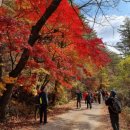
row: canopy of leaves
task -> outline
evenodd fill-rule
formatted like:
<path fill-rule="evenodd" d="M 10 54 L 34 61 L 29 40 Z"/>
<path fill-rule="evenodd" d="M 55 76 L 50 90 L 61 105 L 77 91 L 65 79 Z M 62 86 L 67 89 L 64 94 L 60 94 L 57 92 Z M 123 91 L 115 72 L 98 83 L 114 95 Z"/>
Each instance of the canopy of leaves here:
<path fill-rule="evenodd" d="M 47 80 L 53 80 L 51 81 L 57 80 L 64 86 L 71 87 L 71 80 L 75 77 L 79 77 L 79 73 L 82 69 L 85 74 L 88 75 L 89 71 L 85 64 L 92 64 L 96 68 L 100 68 L 106 65 L 110 60 L 108 57 L 107 53 L 103 51 L 104 46 L 102 40 L 96 37 L 89 38 L 85 38 L 84 35 L 89 35 L 92 31 L 82 20 L 79 16 L 80 12 L 76 6 L 72 8 L 71 4 L 66 0 L 62 0 L 56 11 L 55 11 L 47 21 L 40 32 L 39 37 L 35 44 L 31 47 L 28 43 L 28 39 L 30 34 L 30 31 L 33 26 L 39 19 L 44 13 L 49 6 L 52 0 L 47 1 L 45 0 L 16 0 L 13 5 L 9 7 L 13 10 L 10 14 L 10 9 L 4 6 L 1 8 L 0 23 L 3 26 L 0 26 L 0 41 L 3 47 L 2 53 L 4 58 L 3 63 L 4 61 L 5 66 L 9 65 L 9 68 L 4 67 L 5 72 L 6 74 L 13 70 L 18 63 L 22 52 L 24 48 L 28 49 L 30 57 L 24 71 L 19 76 L 18 81 L 24 83 L 26 80 L 28 89 L 31 85 L 36 83 L 37 78 L 38 74 L 30 71 L 37 68 L 44 68 L 48 74 L 47 75 Z M 44 73 L 44 79 L 46 79 L 46 75 Z"/>

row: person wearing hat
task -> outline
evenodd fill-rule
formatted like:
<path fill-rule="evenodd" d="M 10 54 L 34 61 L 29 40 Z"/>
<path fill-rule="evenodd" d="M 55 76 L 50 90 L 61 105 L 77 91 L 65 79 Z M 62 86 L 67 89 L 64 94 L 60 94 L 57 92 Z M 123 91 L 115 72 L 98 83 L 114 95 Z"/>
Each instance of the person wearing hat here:
<path fill-rule="evenodd" d="M 113 90 L 110 92 L 110 95 L 108 99 L 106 99 L 105 103 L 108 107 L 109 115 L 110 113 L 110 118 L 113 129 L 114 130 L 119 130 L 119 113 L 121 112 L 118 112 L 114 111 L 113 107 L 113 103 L 115 104 L 117 104 L 113 102 L 116 102 L 117 100 L 116 92 Z"/>

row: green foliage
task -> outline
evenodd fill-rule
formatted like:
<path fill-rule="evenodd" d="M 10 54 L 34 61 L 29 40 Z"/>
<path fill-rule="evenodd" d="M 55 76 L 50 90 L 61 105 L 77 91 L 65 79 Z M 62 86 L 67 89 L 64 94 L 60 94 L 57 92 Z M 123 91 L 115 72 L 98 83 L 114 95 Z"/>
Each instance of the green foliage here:
<path fill-rule="evenodd" d="M 124 115 L 128 124 L 130 124 L 130 108 L 129 107 L 125 107 L 123 111 L 124 111 Z"/>
<path fill-rule="evenodd" d="M 61 105 L 67 103 L 69 101 L 68 96 L 68 92 L 66 88 L 60 85 L 57 89 L 57 94 L 56 92 L 57 96 L 57 99 L 56 104 Z"/>
<path fill-rule="evenodd" d="M 120 30 L 119 28 L 119 32 L 121 35 L 121 40 L 118 44 L 117 42 L 118 48 L 124 55 L 126 55 L 130 54 L 130 19 L 128 18 L 126 18 L 124 22 L 124 25 L 121 25 Z"/>
<path fill-rule="evenodd" d="M 103 68 L 98 74 L 98 78 L 100 83 L 100 87 L 104 88 L 108 88 L 110 83 L 109 82 L 109 77 L 108 70 L 105 68 Z"/>
<path fill-rule="evenodd" d="M 106 69 L 108 77 L 109 83 L 109 88 L 107 89 L 111 89 L 110 90 L 114 88 L 118 88 L 119 84 L 118 79 L 118 74 L 119 70 L 117 66 L 120 62 L 122 58 L 118 55 L 112 52 L 110 52 L 111 62 L 107 67 Z"/>
<path fill-rule="evenodd" d="M 97 37 L 97 35 L 95 31 L 93 29 L 92 32 L 90 34 L 86 34 L 85 33 L 84 38 L 88 39 L 92 39 Z"/>
<path fill-rule="evenodd" d="M 126 86 L 130 86 L 130 56 L 129 56 L 121 60 L 121 62 L 117 65 L 119 66 L 117 66 L 119 70 L 118 75 L 119 82 L 121 83 L 123 87 Z"/>
<path fill-rule="evenodd" d="M 47 75 L 51 74 L 45 69 L 43 68 L 39 68 L 34 70 L 33 69 L 33 73 L 38 73 L 39 75 L 42 74 L 49 74 Z"/>
<path fill-rule="evenodd" d="M 113 74 L 110 77 L 111 81 L 110 79 L 110 89 L 114 89 L 112 88 L 116 89 L 117 93 L 118 91 L 118 96 L 120 97 L 122 101 L 124 106 L 130 107 L 130 102 L 129 104 L 130 96 L 130 56 L 128 56 L 126 57 L 121 59 L 119 63 L 118 63 L 113 66 L 117 69 L 113 70 L 116 72 L 110 74 Z M 111 66 L 109 66 L 110 71 L 112 71 L 112 70 Z"/>

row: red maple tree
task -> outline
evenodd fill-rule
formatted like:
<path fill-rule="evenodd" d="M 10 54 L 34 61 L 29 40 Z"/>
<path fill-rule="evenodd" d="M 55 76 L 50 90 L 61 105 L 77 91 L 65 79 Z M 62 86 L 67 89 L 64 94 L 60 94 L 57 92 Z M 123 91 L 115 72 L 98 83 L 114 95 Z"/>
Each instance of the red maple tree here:
<path fill-rule="evenodd" d="M 77 77 L 77 79 L 80 79 L 79 72 L 80 72 L 79 68 L 84 70 L 82 71 L 88 75 L 90 75 L 89 71 L 84 64 L 91 62 L 97 67 L 99 68 L 105 65 L 110 61 L 107 55 L 103 50 L 104 46 L 102 40 L 96 37 L 88 39 L 83 36 L 90 35 L 92 31 L 89 26 L 84 23 L 80 16 L 80 12 L 76 6 L 72 8 L 68 0 L 49 0 L 47 3 L 46 0 L 16 0 L 16 4 L 14 8 L 14 12 L 9 15 L 8 9 L 1 9 L 0 24 L 3 26 L 0 26 L 0 38 L 1 42 L 4 47 L 5 54 L 9 56 L 8 63 L 12 66 L 8 69 L 8 73 L 10 77 L 19 77 L 19 81 L 23 82 L 23 80 L 26 80 L 25 75 L 21 72 L 24 68 L 25 70 L 29 68 L 33 69 L 42 67 L 49 71 L 50 75 L 49 80 L 53 80 L 57 81 L 64 86 L 71 87 L 71 83 L 72 77 Z M 10 97 L 13 86 L 12 84 L 7 84 L 5 89 L 10 90 L 4 92 L 0 102 L 1 104 L 4 103 L 4 105 L 0 112 L 4 109 Z M 36 74 L 30 74 L 29 76 L 30 83 L 25 87 L 28 88 L 36 82 Z M 48 74 L 43 78 L 46 79 L 43 85 L 45 85 L 49 82 L 48 80 Z M 4 95 L 8 95 L 8 99 L 6 96 Z M 6 104 L 5 101 L 5 96 L 6 98 Z"/>

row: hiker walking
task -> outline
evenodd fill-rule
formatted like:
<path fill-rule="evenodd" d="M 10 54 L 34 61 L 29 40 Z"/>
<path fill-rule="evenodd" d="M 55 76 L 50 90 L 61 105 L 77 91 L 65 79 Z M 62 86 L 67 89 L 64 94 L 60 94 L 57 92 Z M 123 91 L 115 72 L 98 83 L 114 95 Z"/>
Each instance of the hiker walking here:
<path fill-rule="evenodd" d="M 44 124 L 48 123 L 47 122 L 47 108 L 48 100 L 47 95 L 45 91 L 45 88 L 43 88 L 42 90 L 41 88 L 41 93 L 39 94 L 40 108 L 40 123 L 42 123 L 43 114 L 44 112 Z"/>
<path fill-rule="evenodd" d="M 111 91 L 110 96 L 105 102 L 108 107 L 109 112 L 110 116 L 111 123 L 113 128 L 113 130 L 119 130 L 119 113 L 121 113 L 121 104 L 116 96 L 116 92 L 115 91 Z"/>
<path fill-rule="evenodd" d="M 92 106 L 92 96 L 91 92 L 88 92 L 87 96 L 86 97 L 87 109 L 90 107 L 91 110 Z"/>
<path fill-rule="evenodd" d="M 77 100 L 77 108 L 81 108 L 81 106 L 82 94 L 80 90 L 78 88 L 76 92 Z"/>
<path fill-rule="evenodd" d="M 98 103 L 101 104 L 101 91 L 99 90 L 97 95 L 98 97 Z"/>
<path fill-rule="evenodd" d="M 103 101 L 105 101 L 105 92 L 102 88 L 101 92 Z"/>

